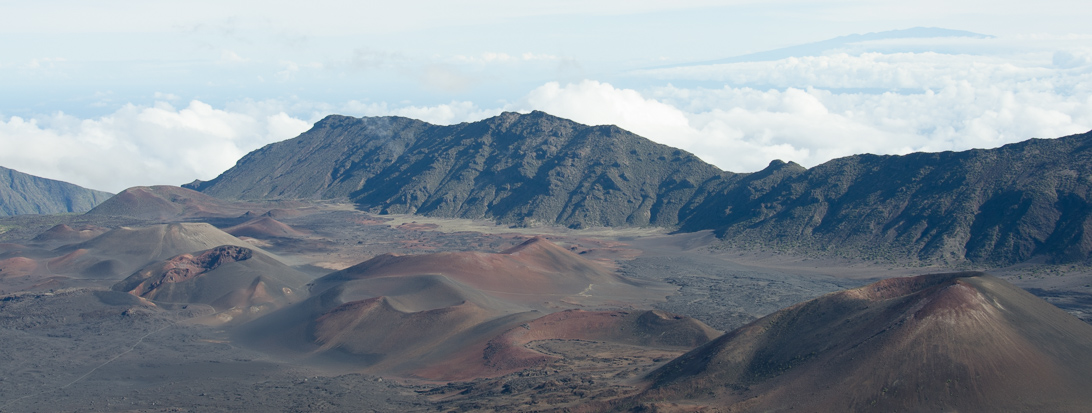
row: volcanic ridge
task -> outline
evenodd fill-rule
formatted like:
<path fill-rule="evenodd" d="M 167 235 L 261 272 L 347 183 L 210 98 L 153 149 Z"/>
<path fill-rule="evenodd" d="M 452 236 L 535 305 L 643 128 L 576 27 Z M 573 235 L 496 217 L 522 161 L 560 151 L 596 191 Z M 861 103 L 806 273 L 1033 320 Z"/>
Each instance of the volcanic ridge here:
<path fill-rule="evenodd" d="M 794 163 L 775 160 L 765 169 L 752 173 L 726 173 L 684 151 L 655 143 L 613 126 L 588 126 L 540 112 L 525 114 L 507 113 L 476 122 L 441 127 L 409 118 L 328 116 L 299 137 L 265 146 L 243 157 L 235 166 L 211 181 L 190 183 L 186 186 L 223 199 L 347 199 L 372 212 L 495 220 L 500 223 L 527 226 L 549 224 L 579 228 L 609 226 L 659 226 L 689 231 L 714 230 L 718 236 L 734 244 L 768 246 L 805 253 L 850 254 L 868 259 L 1009 264 L 1040 257 L 1052 262 L 1092 262 L 1092 158 L 1092 133 L 1049 139 L 1034 139 L 993 149 L 887 156 L 857 155 L 836 159 L 808 169 Z"/>
<path fill-rule="evenodd" d="M 38 177 L 0 166 L 0 217 L 5 216 L 31 214 L 84 213 L 110 198 L 112 194 L 106 192 L 87 189 L 70 183 Z"/>

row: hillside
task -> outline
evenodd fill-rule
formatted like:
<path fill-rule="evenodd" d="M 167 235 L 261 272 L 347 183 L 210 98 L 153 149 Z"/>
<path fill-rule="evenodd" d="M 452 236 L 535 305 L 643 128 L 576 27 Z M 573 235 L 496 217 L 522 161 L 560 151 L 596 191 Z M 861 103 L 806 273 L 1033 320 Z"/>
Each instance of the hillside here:
<path fill-rule="evenodd" d="M 223 217 L 236 216 L 247 212 L 246 205 L 233 204 L 190 189 L 175 186 L 159 185 L 161 186 L 135 187 L 126 189 L 87 212 L 90 215 L 99 215 L 120 216 L 144 219 L 166 221 L 197 217 Z"/>
<path fill-rule="evenodd" d="M 0 216 L 7 216 L 29 214 L 81 213 L 89 210 L 111 197 L 110 193 L 88 189 L 69 183 L 39 177 L 19 172 L 8 168 L 0 167 Z"/>
<path fill-rule="evenodd" d="M 539 112 L 527 114 L 506 113 L 477 122 L 444 127 L 399 117 L 356 118 L 329 116 L 299 137 L 255 150 L 214 180 L 188 186 L 219 198 L 265 199 L 270 198 L 349 199 L 371 212 L 488 219 L 519 225 L 553 224 L 572 227 L 656 225 L 689 232 L 712 229 L 728 243 L 768 247 L 808 254 L 817 252 L 871 259 L 957 263 L 1009 264 L 1039 258 L 1052 262 L 1089 262 L 1092 250 L 1092 132 L 1055 139 L 1033 139 L 999 148 L 896 156 L 858 155 L 836 159 L 809 169 L 777 160 L 761 171 L 743 174 L 724 172 L 686 152 L 654 143 L 613 126 L 587 126 Z"/>
<path fill-rule="evenodd" d="M 868 286 L 827 295 L 782 310 L 718 338 L 661 367 L 648 377 L 653 384 L 643 397 L 643 401 L 684 400 L 686 404 L 738 411 L 782 411 L 797 408 L 819 411 L 1078 411 L 1092 403 L 1092 395 L 1086 391 L 1092 383 L 1092 327 L 1005 281 L 980 273 L 958 273 L 887 279 Z"/>
<path fill-rule="evenodd" d="M 123 227 L 111 230 L 84 242 L 66 245 L 56 249 L 55 252 L 63 255 L 50 261 L 49 267 L 58 274 L 78 274 L 84 277 L 99 279 L 123 279 L 139 269 L 158 261 L 181 255 L 225 245 L 256 249 L 251 245 L 220 230 L 206 223 L 175 223 L 136 227 Z"/>
<path fill-rule="evenodd" d="M 538 237 L 501 253 L 459 252 L 399 256 L 383 255 L 312 281 L 310 298 L 242 327 L 237 338 L 266 351 L 318 365 L 357 369 L 373 373 L 443 380 L 465 380 L 477 377 L 493 377 L 551 362 L 557 358 L 522 347 L 532 341 L 558 339 L 591 340 L 641 346 L 657 346 L 688 350 L 711 339 L 717 332 L 692 318 L 663 313 L 569 312 L 535 321 L 550 313 L 573 308 L 591 308 L 661 299 L 672 290 L 664 285 L 636 282 L 610 273 L 598 264 Z"/>
<path fill-rule="evenodd" d="M 306 298 L 302 288 L 311 278 L 262 252 L 234 245 L 225 245 L 206 250 L 183 254 L 151 264 L 112 286 L 113 290 L 124 292 L 156 302 L 209 304 L 221 313 L 216 315 L 219 322 L 246 320 Z"/>
<path fill-rule="evenodd" d="M 387 213 L 412 213 L 443 217 L 486 218 L 523 225 L 556 224 L 574 227 L 637 225 L 676 226 L 679 209 L 704 181 L 724 173 L 684 151 L 658 144 L 613 126 L 587 126 L 539 112 L 523 115 L 508 112 L 479 122 L 440 126 L 401 117 L 355 118 L 331 115 L 297 138 L 268 145 L 245 156 L 233 167 L 212 181 L 191 183 L 187 187 L 224 199 L 351 199 L 369 211 Z"/>
<path fill-rule="evenodd" d="M 728 182 L 712 182 L 709 197 L 683 212 L 683 231 L 715 229 L 720 237 L 742 243 L 759 242 L 805 251 L 838 249 L 869 258 L 917 259 L 956 262 L 966 259 L 973 262 L 1003 264 L 1026 261 L 1039 255 L 1055 262 L 1087 261 L 1092 253 L 1092 132 L 1055 139 L 1033 139 L 995 149 L 934 153 L 916 153 L 900 156 L 858 155 L 836 159 L 807 170 L 792 163 L 775 162 L 762 171 Z"/>

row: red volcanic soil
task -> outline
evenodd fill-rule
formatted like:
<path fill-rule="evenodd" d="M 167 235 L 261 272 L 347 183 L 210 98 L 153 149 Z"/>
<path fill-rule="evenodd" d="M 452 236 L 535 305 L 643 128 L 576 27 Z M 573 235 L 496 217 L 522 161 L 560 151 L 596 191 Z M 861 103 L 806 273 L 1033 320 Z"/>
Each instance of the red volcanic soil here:
<path fill-rule="evenodd" d="M 240 331 L 240 339 L 271 351 L 284 352 L 320 363 L 333 362 L 337 368 L 406 376 L 411 371 L 442 362 L 475 345 L 483 346 L 486 341 L 512 327 L 537 317 L 541 314 L 485 294 L 450 278 L 434 275 L 409 275 L 405 276 L 347 281 L 322 290 L 312 289 L 313 295 L 305 301 L 246 326 Z"/>
<path fill-rule="evenodd" d="M 263 216 L 226 229 L 224 231 L 237 237 L 268 238 L 280 237 L 285 238 L 293 238 L 307 236 L 305 232 L 293 228 L 269 216 Z"/>
<path fill-rule="evenodd" d="M 539 237 L 501 253 L 460 252 L 406 256 L 384 255 L 313 281 L 309 299 L 240 329 L 239 338 L 261 348 L 344 369 L 434 380 L 459 380 L 500 375 L 540 363 L 538 352 L 525 353 L 516 347 L 540 339 L 604 340 L 626 344 L 690 348 L 714 336 L 709 328 L 693 320 L 657 312 L 565 312 L 536 321 L 548 308 L 571 308 L 582 299 L 612 300 L 665 295 L 665 291 L 639 287 L 599 266 Z M 538 335 L 522 333 L 525 322 Z"/>
<path fill-rule="evenodd" d="M 641 398 L 648 404 L 662 399 L 695 408 L 705 406 L 734 411 L 778 411 L 791 409 L 821 411 L 1082 411 L 1092 404 L 1092 327 L 1038 298 L 999 279 L 980 273 L 960 273 L 889 279 L 861 288 L 834 293 L 781 310 L 699 347 L 650 374 L 652 386 Z"/>
<path fill-rule="evenodd" d="M 195 255 L 183 254 L 170 259 L 150 271 L 135 274 L 126 280 L 122 282 L 140 280 L 140 282 L 131 288 L 124 288 L 128 293 L 148 299 L 154 299 L 157 293 L 162 292 L 163 284 L 174 284 L 184 282 L 206 273 L 224 264 L 248 259 L 253 256 L 253 251 L 242 247 L 226 245 L 203 251 Z"/>
<path fill-rule="evenodd" d="M 14 277 L 32 275 L 38 268 L 38 263 L 33 259 L 22 257 L 7 258 L 9 259 L 0 260 L 0 278 Z"/>
<path fill-rule="evenodd" d="M 30 241 L 37 243 L 57 242 L 64 243 L 69 243 L 86 241 L 109 231 L 107 228 L 90 225 L 85 225 L 73 228 L 65 224 L 59 224 L 40 234 Z"/>
<path fill-rule="evenodd" d="M 50 271 L 62 274 L 78 272 L 86 262 L 83 258 L 88 254 L 89 250 L 85 249 L 76 249 L 62 256 L 48 260 L 48 267 Z"/>
<path fill-rule="evenodd" d="M 439 363 L 462 350 L 472 343 L 481 339 L 478 334 L 498 335 L 496 330 L 524 320 L 526 316 L 518 315 L 498 318 L 497 312 L 466 301 L 451 306 L 412 312 L 400 310 L 383 296 L 344 304 L 318 318 L 313 329 L 316 344 L 320 346 L 317 351 L 336 350 L 340 352 L 362 356 L 369 364 L 369 371 L 398 374 Z"/>
<path fill-rule="evenodd" d="M 490 340 L 482 347 L 475 347 L 471 354 L 477 357 L 467 357 L 416 371 L 417 376 L 433 376 L 445 379 L 465 379 L 497 376 L 550 363 L 559 357 L 538 352 L 525 346 L 530 343 L 541 340 L 578 340 L 606 342 L 636 346 L 687 350 L 708 342 L 721 333 L 692 318 L 655 310 L 641 311 L 596 311 L 568 310 L 547 315 L 513 328 Z"/>
<path fill-rule="evenodd" d="M 558 358 L 523 347 L 533 341 L 557 339 L 595 341 L 684 351 L 706 342 L 717 335 L 716 331 L 693 319 L 655 311 L 614 311 L 608 312 L 566 311 L 543 316 L 537 312 L 503 312 L 494 307 L 494 302 L 479 303 L 473 292 L 459 291 L 440 278 L 429 292 L 420 291 L 392 297 L 380 296 L 349 302 L 305 316 L 300 313 L 345 295 L 335 288 L 247 327 L 248 341 L 265 343 L 267 349 L 293 351 L 319 362 L 334 362 L 342 369 L 353 366 L 360 371 L 439 381 L 462 380 L 498 376 L 550 363 Z M 437 303 L 417 308 L 406 307 L 424 301 Z M 427 296 L 433 301 L 421 300 Z"/>
<path fill-rule="evenodd" d="M 656 295 L 665 296 L 663 292 L 638 288 L 632 281 L 616 275 L 599 264 L 581 257 L 542 238 L 536 237 L 501 253 L 465 252 L 450 252 L 404 256 L 385 254 L 315 281 L 314 292 L 351 280 L 426 274 L 442 275 L 491 295 L 538 308 L 545 302 L 565 299 L 569 302 L 578 302 L 587 297 L 616 295 L 625 296 Z"/>
<path fill-rule="evenodd" d="M 92 209 L 88 214 L 122 216 L 158 220 L 173 220 L 196 217 L 234 217 L 247 210 L 244 206 L 221 200 L 193 190 L 174 186 L 152 186 L 150 187 L 134 187 L 125 190 Z"/>

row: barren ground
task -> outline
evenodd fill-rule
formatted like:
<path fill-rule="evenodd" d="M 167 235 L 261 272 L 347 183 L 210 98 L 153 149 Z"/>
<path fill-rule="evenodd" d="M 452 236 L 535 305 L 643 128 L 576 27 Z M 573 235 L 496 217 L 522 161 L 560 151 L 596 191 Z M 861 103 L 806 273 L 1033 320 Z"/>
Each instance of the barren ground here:
<path fill-rule="evenodd" d="M 66 279 L 44 280 L 0 276 L 0 407 L 0 411 L 428 411 L 551 410 L 637 392 L 640 376 L 677 355 L 678 350 L 658 350 L 592 342 L 552 340 L 527 344 L 540 352 L 566 356 L 552 365 L 495 378 L 453 383 L 409 382 L 358 374 L 339 374 L 291 364 L 232 343 L 224 331 L 190 322 L 212 310 L 205 306 L 150 307 L 123 294 L 105 291 L 113 281 Z M 307 233 L 306 237 L 249 239 L 315 278 L 384 253 L 406 254 L 447 251 L 503 251 L 536 235 L 606 264 L 629 277 L 667 282 L 679 288 L 678 293 L 653 307 L 696 318 L 720 330 L 730 330 L 783 307 L 830 292 L 866 284 L 880 278 L 944 271 L 948 268 L 905 266 L 840 259 L 784 256 L 761 251 L 721 249 L 708 233 L 671 235 L 660 229 L 619 229 L 511 228 L 478 221 L 364 214 L 344 205 L 325 205 L 300 215 L 276 217 L 278 221 Z M 1092 323 L 1092 271 L 1083 267 L 1027 264 L 995 270 L 993 273 Z M 27 244 L 31 238 L 59 223 L 95 225 L 112 228 L 153 223 L 125 218 L 60 215 L 0 218 L 0 243 Z M 205 221 L 224 229 L 242 223 L 243 219 L 215 219 Z"/>

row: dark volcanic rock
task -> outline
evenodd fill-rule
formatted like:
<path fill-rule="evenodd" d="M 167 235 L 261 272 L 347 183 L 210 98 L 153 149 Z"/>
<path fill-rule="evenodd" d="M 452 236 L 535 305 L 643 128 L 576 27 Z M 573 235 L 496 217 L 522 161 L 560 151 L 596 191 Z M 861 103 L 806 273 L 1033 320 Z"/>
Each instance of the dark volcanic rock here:
<path fill-rule="evenodd" d="M 705 181 L 725 174 L 689 153 L 650 141 L 614 126 L 587 126 L 539 112 L 523 115 L 509 112 L 483 121 L 442 127 L 400 117 L 355 118 L 329 115 L 300 137 L 266 146 L 242 158 L 237 165 L 212 181 L 195 183 L 191 187 L 216 197 L 248 199 L 292 198 L 351 199 L 370 211 L 388 213 L 413 213 L 443 217 L 488 218 L 513 224 L 560 224 L 574 227 L 636 225 L 676 226 L 679 210 Z"/>
<path fill-rule="evenodd" d="M 760 172 L 741 174 L 724 172 L 683 151 L 654 143 L 613 126 L 587 126 L 539 112 L 528 114 L 507 113 L 478 122 L 441 127 L 402 117 L 355 118 L 331 115 L 299 137 L 265 147 L 244 157 L 236 166 L 210 182 L 195 181 L 187 186 L 221 198 L 262 199 L 277 198 L 350 199 L 371 212 L 491 219 L 518 225 L 557 224 L 573 227 L 658 225 L 689 231 L 712 229 L 729 242 L 870 259 L 1008 264 L 1040 257 L 1053 262 L 1088 261 L 1092 252 L 1092 133 L 1055 139 L 1035 139 L 994 149 L 890 156 L 858 155 L 836 159 L 810 169 L 777 160 Z"/>
<path fill-rule="evenodd" d="M 242 247 L 230 245 L 226 245 L 203 251 L 195 255 L 185 254 L 169 259 L 154 271 L 136 273 L 116 285 L 115 289 L 128 292 L 134 295 L 148 297 L 152 296 L 163 284 L 174 284 L 188 281 L 215 269 L 223 264 L 250 259 L 253 255 L 253 251 Z"/>
<path fill-rule="evenodd" d="M 1057 262 L 1087 261 L 1092 251 L 1092 132 L 1055 139 L 1034 139 L 993 149 L 935 153 L 917 153 L 901 156 L 858 155 L 832 160 L 809 170 L 777 161 L 762 171 L 719 182 L 701 202 L 681 212 L 683 230 L 715 229 L 721 238 L 778 245 L 805 251 L 840 249 L 864 258 L 882 258 L 962 261 L 1007 264 L 1042 256 Z"/>
<path fill-rule="evenodd" d="M 39 177 L 22 173 L 8 168 L 0 167 L 0 216 L 31 214 L 81 213 L 89 210 L 111 197 L 110 193 L 88 189 L 69 183 Z"/>

